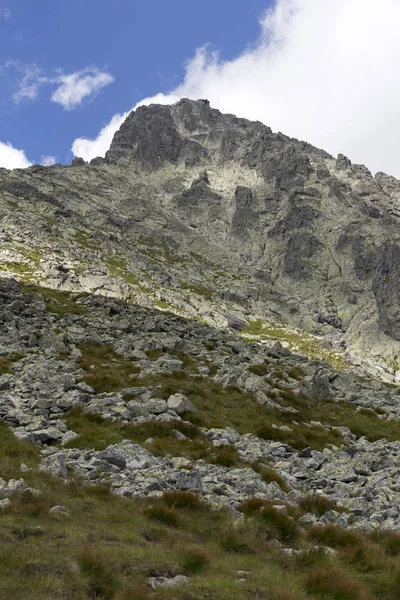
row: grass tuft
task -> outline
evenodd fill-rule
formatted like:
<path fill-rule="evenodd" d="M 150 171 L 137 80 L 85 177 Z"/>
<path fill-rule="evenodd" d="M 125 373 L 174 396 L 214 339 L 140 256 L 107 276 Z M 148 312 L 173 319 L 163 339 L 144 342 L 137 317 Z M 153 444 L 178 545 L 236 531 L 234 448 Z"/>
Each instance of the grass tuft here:
<path fill-rule="evenodd" d="M 184 569 L 187 574 L 196 574 L 202 571 L 210 564 L 212 557 L 210 553 L 202 548 L 194 546 L 186 548 L 182 551 L 182 565 Z"/>
<path fill-rule="evenodd" d="M 165 506 L 157 504 L 150 506 L 145 509 L 145 515 L 150 519 L 161 523 L 170 527 L 178 527 L 181 522 L 179 514 L 175 509 Z"/>
<path fill-rule="evenodd" d="M 362 534 L 356 531 L 343 529 L 336 525 L 330 525 L 325 526 L 317 525 L 311 527 L 308 533 L 309 540 L 334 548 L 342 549 L 346 548 L 359 547 L 363 545 L 363 538 Z"/>
<path fill-rule="evenodd" d="M 163 494 L 161 501 L 169 507 L 174 509 L 194 511 L 204 511 L 209 510 L 209 508 L 197 493 L 182 491 L 170 491 Z"/>
<path fill-rule="evenodd" d="M 88 598 L 100 598 L 106 600 L 111 600 L 115 597 L 115 593 L 118 588 L 118 581 L 112 561 L 106 556 L 101 548 L 93 546 L 83 546 L 80 550 L 77 556 L 77 563 L 81 573 L 86 581 Z"/>
<path fill-rule="evenodd" d="M 299 503 L 299 507 L 303 513 L 313 513 L 322 516 L 329 511 L 334 511 L 343 513 L 349 511 L 344 507 L 339 505 L 328 497 L 320 495 L 311 495 L 302 497 Z"/>
<path fill-rule="evenodd" d="M 362 582 L 357 580 L 348 578 L 342 571 L 336 568 L 327 568 L 314 571 L 305 576 L 305 586 L 308 592 L 319 598 L 325 598 L 331 600 L 366 600 L 370 597 L 366 588 Z"/>

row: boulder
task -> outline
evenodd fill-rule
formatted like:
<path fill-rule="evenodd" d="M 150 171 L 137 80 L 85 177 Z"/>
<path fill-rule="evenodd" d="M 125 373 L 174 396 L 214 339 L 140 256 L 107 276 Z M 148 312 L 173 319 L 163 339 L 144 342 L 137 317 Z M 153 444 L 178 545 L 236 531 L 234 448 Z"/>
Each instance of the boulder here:
<path fill-rule="evenodd" d="M 188 398 L 182 394 L 178 393 L 170 396 L 167 402 L 168 409 L 175 411 L 178 415 L 187 412 L 198 412 L 197 408 L 196 408 Z"/>

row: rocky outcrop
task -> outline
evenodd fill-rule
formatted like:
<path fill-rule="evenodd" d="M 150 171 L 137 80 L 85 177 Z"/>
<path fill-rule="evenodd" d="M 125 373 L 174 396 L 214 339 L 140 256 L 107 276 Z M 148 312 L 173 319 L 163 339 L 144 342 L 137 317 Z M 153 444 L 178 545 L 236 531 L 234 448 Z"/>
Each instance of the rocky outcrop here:
<path fill-rule="evenodd" d="M 399 181 L 379 172 L 374 178 L 368 170 L 340 154 L 337 160 L 309 144 L 272 132 L 269 127 L 211 109 L 207 101 L 182 100 L 173 106 L 144 106 L 131 113 L 116 134 L 105 159 L 87 164 L 76 159 L 71 167 L 31 167 L 25 170 L 0 172 L 0 271 L 25 280 L 46 282 L 50 287 L 130 299 L 142 305 L 170 308 L 220 327 L 228 327 L 234 318 L 244 322 L 259 319 L 285 325 L 328 340 L 330 344 L 347 350 L 349 359 L 390 377 L 399 377 L 398 257 Z M 34 236 L 37 241 L 35 252 L 26 241 Z"/>

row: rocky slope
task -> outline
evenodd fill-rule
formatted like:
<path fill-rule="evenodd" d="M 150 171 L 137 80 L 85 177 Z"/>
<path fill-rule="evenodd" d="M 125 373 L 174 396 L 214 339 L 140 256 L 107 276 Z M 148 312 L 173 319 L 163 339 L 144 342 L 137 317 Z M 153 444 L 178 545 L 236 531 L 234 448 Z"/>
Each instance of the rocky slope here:
<path fill-rule="evenodd" d="M 359 600 L 396 598 L 400 576 L 400 414 L 397 250 L 398 182 L 383 174 L 373 175 L 340 155 L 337 160 L 307 144 L 270 131 L 267 127 L 215 111 L 204 101 L 183 100 L 176 105 L 143 107 L 130 115 L 117 134 L 105 159 L 12 171 L 0 170 L 0 523 L 0 539 L 11 544 L 10 556 L 0 555 L 0 593 L 6 598 L 156 598 L 203 599 L 262 598 L 288 600 L 312 597 Z M 125 591 L 98 557 L 87 567 L 85 546 L 77 559 L 74 552 L 92 534 L 85 528 L 93 528 L 102 553 L 109 542 L 117 556 L 132 552 L 142 591 Z M 31 565 L 26 537 L 32 537 L 32 551 L 63 553 L 68 576 L 47 561 Z M 117 513 L 138 513 L 127 540 Z M 215 560 L 213 580 L 196 578 L 198 560 L 204 567 Z M 188 548 L 183 560 L 176 544 L 208 544 L 211 554 Z M 148 566 L 148 558 L 162 554 L 163 569 Z M 119 580 L 128 580 L 132 572 L 121 563 Z M 270 561 L 271 579 L 265 592 L 265 561 Z M 273 582 L 290 571 L 285 589 Z M 37 531 L 49 520 L 53 524 L 48 535 Z M 30 592 L 24 576 L 37 578 Z M 170 553 L 183 565 L 167 565 Z M 25 573 L 18 588 L 15 567 Z M 215 524 L 215 531 L 204 531 L 204 521 Z M 178 585 L 189 592 L 164 591 Z M 109 537 L 115 523 L 120 537 Z M 47 591 L 37 591 L 45 578 Z"/>
<path fill-rule="evenodd" d="M 398 587 L 398 557 L 400 550 L 400 399 L 398 387 L 336 369 L 327 363 L 296 355 L 278 343 L 251 343 L 232 333 L 169 313 L 98 295 L 68 293 L 4 278 L 0 285 L 0 539 L 7 544 L 0 562 L 0 595 L 5 598 L 138 599 L 167 598 L 178 600 L 262 598 L 281 600 L 339 598 L 346 600 L 393 599 Z"/>
<path fill-rule="evenodd" d="M 100 293 L 174 310 L 221 327 L 230 325 L 239 329 L 242 322 L 257 321 L 266 337 L 282 337 L 291 345 L 293 328 L 315 347 L 326 346 L 345 353 L 351 362 L 379 372 L 389 378 L 398 377 L 399 331 L 397 257 L 400 182 L 379 172 L 374 178 L 364 166 L 354 165 L 342 155 L 336 159 L 306 143 L 273 133 L 268 127 L 213 110 L 206 101 L 183 100 L 176 105 L 142 107 L 130 115 L 117 134 L 105 159 L 94 159 L 90 165 L 76 158 L 71 166 L 39 167 L 0 173 L 1 271 L 62 289 Z"/>
<path fill-rule="evenodd" d="M 170 490 L 199 491 L 211 504 L 234 507 L 252 496 L 297 503 L 304 494 L 323 494 L 348 509 L 348 514 L 331 513 L 332 522 L 369 531 L 380 525 L 400 530 L 400 488 L 397 481 L 400 467 L 400 410 L 399 391 L 376 381 L 338 372 L 328 365 L 292 354 L 279 344 L 273 346 L 250 344 L 233 335 L 168 314 L 128 305 L 121 301 L 91 296 L 72 298 L 28 285 L 22 288 L 15 280 L 3 281 L 0 290 L 2 328 L 0 340 L 4 375 L 0 375 L 0 414 L 18 439 L 31 442 L 42 448 L 43 468 L 65 480 L 73 471 L 89 483 L 108 483 L 115 494 L 127 497 L 155 495 Z M 263 481 L 263 466 L 272 470 L 270 483 Z M 4 481 L 3 496 L 10 492 Z"/>

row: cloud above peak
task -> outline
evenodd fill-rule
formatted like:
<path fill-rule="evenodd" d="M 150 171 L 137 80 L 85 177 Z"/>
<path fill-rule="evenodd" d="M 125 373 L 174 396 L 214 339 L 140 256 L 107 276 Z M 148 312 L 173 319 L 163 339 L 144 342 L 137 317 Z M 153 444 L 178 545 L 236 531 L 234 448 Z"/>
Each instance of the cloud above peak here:
<path fill-rule="evenodd" d="M 306 140 L 335 154 L 343 152 L 356 162 L 364 163 L 374 171 L 383 170 L 400 177 L 400 152 L 397 145 L 400 135 L 400 121 L 398 117 L 398 107 L 400 103 L 400 82 L 397 75 L 400 58 L 400 37 L 397 32 L 400 19 L 400 3 L 395 0 L 315 0 L 276 0 L 275 5 L 261 18 L 259 38 L 238 57 L 230 61 L 222 61 L 217 52 L 210 52 L 207 47 L 198 49 L 194 57 L 187 65 L 183 82 L 174 90 L 144 99 L 136 105 L 154 103 L 172 103 L 181 97 L 207 98 L 216 109 L 260 121 L 291 136 Z M 113 135 L 129 111 L 124 115 L 115 115 L 94 140 L 79 138 L 72 147 L 74 153 L 88 160 L 107 151 Z"/>

